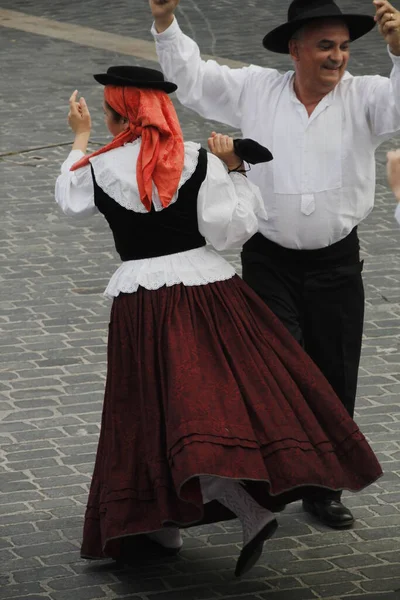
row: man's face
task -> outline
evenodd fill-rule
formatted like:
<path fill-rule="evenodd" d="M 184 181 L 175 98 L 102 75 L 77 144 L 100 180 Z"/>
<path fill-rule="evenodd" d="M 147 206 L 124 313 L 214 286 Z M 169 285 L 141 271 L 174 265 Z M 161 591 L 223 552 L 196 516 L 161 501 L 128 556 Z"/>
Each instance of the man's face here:
<path fill-rule="evenodd" d="M 291 55 L 296 62 L 296 75 L 308 88 L 316 93 L 329 93 L 339 83 L 345 72 L 349 58 L 350 52 L 349 48 L 350 44 L 349 31 L 346 25 L 339 21 L 328 21 L 315 23 L 305 28 L 298 39 L 291 41 L 290 46 Z"/>

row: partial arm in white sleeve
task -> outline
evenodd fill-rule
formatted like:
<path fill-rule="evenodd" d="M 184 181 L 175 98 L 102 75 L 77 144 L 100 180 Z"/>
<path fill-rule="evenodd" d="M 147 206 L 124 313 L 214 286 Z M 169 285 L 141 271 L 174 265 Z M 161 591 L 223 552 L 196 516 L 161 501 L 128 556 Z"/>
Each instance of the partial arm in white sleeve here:
<path fill-rule="evenodd" d="M 198 199 L 198 215 L 199 231 L 215 249 L 220 250 L 241 246 L 258 231 L 258 218 L 268 219 L 259 189 L 245 177 L 238 173 L 228 174 L 221 160 L 212 154 L 208 154 L 208 160 L 207 175 L 200 189 Z"/>
<path fill-rule="evenodd" d="M 392 54 L 388 47 L 388 52 L 393 63 L 393 67 L 389 78 L 377 76 L 368 78 L 370 82 L 369 87 L 366 91 L 366 99 L 368 114 L 371 126 L 372 133 L 377 137 L 379 142 L 381 142 L 391 137 L 396 133 L 400 131 L 400 57 Z"/>
<path fill-rule="evenodd" d="M 199 47 L 196 43 L 182 32 L 175 17 L 170 27 L 161 33 L 157 33 L 154 24 L 151 30 L 156 42 L 156 50 L 161 67 L 165 77 L 178 85 L 177 96 L 181 103 L 206 118 L 218 121 L 239 128 L 241 127 L 241 118 L 243 90 L 251 73 L 262 70 L 261 67 L 252 66 L 235 69 L 220 65 L 213 60 L 205 61 L 201 59 Z"/>
<path fill-rule="evenodd" d="M 72 150 L 61 168 L 61 173 L 57 179 L 55 189 L 55 198 L 60 207 L 66 215 L 74 217 L 83 217 L 92 215 L 96 213 L 97 209 L 94 203 L 94 189 L 90 166 L 83 167 L 75 171 L 70 171 L 70 167 L 85 155 L 79 150 Z"/>
<path fill-rule="evenodd" d="M 400 203 L 399 203 L 396 208 L 395 213 L 395 218 L 399 225 L 400 225 Z"/>

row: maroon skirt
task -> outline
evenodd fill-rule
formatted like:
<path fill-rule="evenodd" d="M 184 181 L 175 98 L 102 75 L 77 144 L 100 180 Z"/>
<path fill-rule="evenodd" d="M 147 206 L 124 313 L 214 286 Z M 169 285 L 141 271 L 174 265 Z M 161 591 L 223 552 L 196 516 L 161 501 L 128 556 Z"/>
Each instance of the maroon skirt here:
<path fill-rule="evenodd" d="M 264 506 L 271 509 L 306 496 L 308 491 L 318 488 L 358 491 L 375 481 L 382 473 L 379 463 L 364 437 L 318 369 L 281 323 L 258 297 L 238 276 L 231 279 L 202 286 L 186 287 L 181 284 L 152 291 L 141 288 L 134 294 L 122 294 L 114 300 L 109 331 L 107 378 L 99 444 L 86 513 L 81 555 L 88 558 L 118 557 L 120 538 L 156 530 L 173 523 L 183 527 L 229 518 L 233 515 L 216 502 L 203 505 L 198 475 L 205 474 L 244 480 L 249 491 Z"/>

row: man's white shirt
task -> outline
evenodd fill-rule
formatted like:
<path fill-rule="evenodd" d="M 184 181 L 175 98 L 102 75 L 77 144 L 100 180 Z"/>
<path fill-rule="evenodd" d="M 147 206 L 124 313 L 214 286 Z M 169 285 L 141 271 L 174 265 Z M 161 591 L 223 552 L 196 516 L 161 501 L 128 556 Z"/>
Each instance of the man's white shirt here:
<path fill-rule="evenodd" d="M 369 214 L 373 207 L 375 190 L 375 150 L 384 141 L 400 131 L 400 58 L 389 53 L 393 66 L 390 78 L 375 76 L 353 77 L 348 71 L 333 91 L 324 97 L 310 117 L 293 90 L 294 72 L 280 73 L 276 70 L 254 66 L 232 69 L 212 61 L 202 61 L 197 44 L 183 33 L 176 19 L 164 33 L 159 34 L 152 28 L 159 60 L 165 77 L 178 85 L 177 95 L 182 104 L 194 110 L 205 118 L 221 122 L 240 129 L 244 137 L 249 137 L 268 147 L 275 157 L 271 163 L 253 166 L 247 176 L 260 188 L 267 214 L 259 220 L 259 230 L 267 238 L 285 247 L 301 249 L 313 249 L 327 246 L 342 239 Z"/>

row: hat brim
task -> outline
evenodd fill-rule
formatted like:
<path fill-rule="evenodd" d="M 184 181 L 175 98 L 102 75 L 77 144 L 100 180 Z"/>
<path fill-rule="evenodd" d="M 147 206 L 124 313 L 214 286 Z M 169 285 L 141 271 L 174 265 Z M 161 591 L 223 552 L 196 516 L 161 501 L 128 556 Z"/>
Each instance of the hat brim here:
<path fill-rule="evenodd" d="M 343 21 L 348 25 L 351 42 L 363 36 L 373 29 L 376 23 L 373 17 L 368 15 L 344 14 L 340 15 L 334 14 L 331 16 L 327 15 L 311 17 L 296 20 L 282 25 L 269 32 L 263 39 L 263 45 L 266 49 L 276 53 L 289 54 L 289 42 L 295 32 L 309 22 L 319 19 L 338 19 Z"/>
<path fill-rule="evenodd" d="M 135 87 L 143 89 L 156 89 L 161 90 L 169 94 L 177 90 L 178 86 L 175 84 L 170 82 L 154 81 L 136 81 L 112 75 L 105 73 L 101 74 L 97 74 L 93 75 L 94 79 L 99 83 L 105 86 L 108 85 L 112 85 L 126 87 Z"/>

